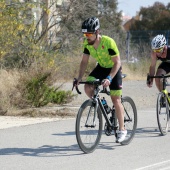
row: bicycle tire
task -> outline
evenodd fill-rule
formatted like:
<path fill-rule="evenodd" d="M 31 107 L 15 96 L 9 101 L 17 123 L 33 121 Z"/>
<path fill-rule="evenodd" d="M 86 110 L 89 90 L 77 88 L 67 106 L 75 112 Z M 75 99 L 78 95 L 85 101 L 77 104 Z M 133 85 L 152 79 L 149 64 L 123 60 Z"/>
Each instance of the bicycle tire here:
<path fill-rule="evenodd" d="M 169 114 L 169 106 L 166 96 L 165 99 L 165 103 L 163 104 L 165 104 L 163 107 L 162 99 L 165 95 L 165 94 L 161 92 L 158 94 L 157 101 L 157 119 L 158 127 L 160 131 L 160 134 L 163 136 L 167 134 L 168 130 Z"/>
<path fill-rule="evenodd" d="M 77 142 L 81 150 L 85 153 L 90 153 L 94 151 L 98 145 L 100 141 L 102 133 L 103 124 L 102 115 L 100 109 L 98 108 L 95 120 L 95 127 L 85 127 L 86 120 L 89 126 L 93 125 L 94 111 L 93 101 L 90 99 L 89 99 L 82 104 L 78 112 L 76 120 L 76 136 Z M 88 118 L 88 122 L 87 119 L 88 113 L 90 110 L 91 107 L 91 111 Z"/>
<path fill-rule="evenodd" d="M 120 143 L 122 145 L 126 145 L 130 143 L 134 137 L 136 131 L 137 125 L 137 110 L 134 102 L 130 97 L 126 96 L 122 98 L 122 104 L 124 108 L 124 119 L 125 129 L 127 130 L 127 134 L 125 140 Z"/>

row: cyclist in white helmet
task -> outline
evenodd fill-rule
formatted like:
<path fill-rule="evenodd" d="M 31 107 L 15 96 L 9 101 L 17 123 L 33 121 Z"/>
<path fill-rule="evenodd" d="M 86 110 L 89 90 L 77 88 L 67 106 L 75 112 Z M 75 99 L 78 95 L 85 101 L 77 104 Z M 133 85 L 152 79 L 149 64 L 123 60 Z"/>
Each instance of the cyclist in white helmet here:
<path fill-rule="evenodd" d="M 169 73 L 170 71 L 170 46 L 167 46 L 166 43 L 166 37 L 165 39 L 164 35 L 156 35 L 158 36 L 154 37 L 151 43 L 152 52 L 151 53 L 151 64 L 149 70 L 149 75 L 152 76 L 156 75 L 158 76 L 163 74 L 164 75 Z M 158 89 L 160 92 L 162 89 L 162 83 L 160 79 L 159 78 L 155 78 L 155 82 Z M 153 78 L 151 78 L 149 83 L 147 83 L 147 85 L 148 87 L 152 87 L 153 83 Z M 162 62 L 158 67 L 157 72 L 156 69 L 156 62 L 159 60 L 163 61 Z"/>

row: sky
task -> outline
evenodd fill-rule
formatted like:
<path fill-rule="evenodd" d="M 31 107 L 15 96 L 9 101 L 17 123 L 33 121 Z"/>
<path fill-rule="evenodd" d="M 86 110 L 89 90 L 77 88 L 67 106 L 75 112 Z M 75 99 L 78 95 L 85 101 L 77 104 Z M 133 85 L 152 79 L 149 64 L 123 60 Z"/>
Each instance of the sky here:
<path fill-rule="evenodd" d="M 165 5 L 167 5 L 170 0 L 155 0 L 157 1 L 153 0 L 118 0 L 118 11 L 122 10 L 125 14 L 126 15 L 131 16 L 131 17 L 135 16 L 137 11 L 140 11 L 140 7 L 145 7 L 154 6 L 152 5 L 156 2 L 160 2 L 164 4 Z"/>

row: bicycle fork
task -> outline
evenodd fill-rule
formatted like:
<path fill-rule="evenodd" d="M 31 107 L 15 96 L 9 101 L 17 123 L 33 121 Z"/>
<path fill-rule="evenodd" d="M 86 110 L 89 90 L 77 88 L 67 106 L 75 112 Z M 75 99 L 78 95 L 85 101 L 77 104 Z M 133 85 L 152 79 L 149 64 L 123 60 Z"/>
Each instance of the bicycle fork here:
<path fill-rule="evenodd" d="M 98 107 L 99 103 L 98 105 L 98 100 L 97 99 L 93 99 L 93 105 L 91 106 L 90 107 L 87 117 L 85 125 L 85 127 L 89 127 L 94 128 L 96 125 L 95 121 L 96 117 L 96 115 Z M 94 113 L 93 120 L 91 125 L 88 124 L 88 122 L 90 118 L 89 118 L 91 114 L 93 114 L 92 110 L 93 110 L 94 107 Z"/>

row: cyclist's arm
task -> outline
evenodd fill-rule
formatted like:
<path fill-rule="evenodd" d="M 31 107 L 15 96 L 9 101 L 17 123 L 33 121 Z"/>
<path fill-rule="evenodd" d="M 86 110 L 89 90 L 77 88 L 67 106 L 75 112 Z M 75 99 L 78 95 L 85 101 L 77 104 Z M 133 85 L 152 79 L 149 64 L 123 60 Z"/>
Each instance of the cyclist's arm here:
<path fill-rule="evenodd" d="M 114 77 L 118 71 L 121 65 L 120 54 L 119 56 L 119 51 L 116 44 L 114 40 L 113 40 L 109 43 L 111 43 L 110 46 L 110 48 L 108 50 L 111 57 L 113 64 L 114 62 L 113 68 L 112 68 L 110 73 L 109 76 L 111 76 L 113 79 Z"/>
<path fill-rule="evenodd" d="M 121 65 L 121 63 L 120 56 L 115 56 L 111 58 L 113 59 L 112 60 L 114 64 L 113 69 L 112 67 L 111 71 L 109 75 L 113 78 L 114 78 L 114 77 L 118 71 Z"/>
<path fill-rule="evenodd" d="M 155 74 L 155 69 L 157 60 L 156 53 L 152 52 L 151 55 L 151 64 L 149 70 L 149 74 L 150 76 L 154 76 Z"/>
<path fill-rule="evenodd" d="M 84 54 L 83 54 L 79 69 L 78 82 L 81 81 L 82 78 L 84 74 L 88 64 L 89 56 L 90 55 Z"/>
<path fill-rule="evenodd" d="M 121 62 L 119 54 L 118 56 L 116 56 L 112 57 L 112 60 L 114 64 L 109 75 L 107 76 L 109 76 L 113 79 L 116 74 L 121 66 Z M 103 86 L 106 87 L 110 85 L 112 83 L 106 78 L 104 81 Z"/>
<path fill-rule="evenodd" d="M 149 74 L 150 76 L 154 76 L 155 74 L 155 69 L 157 60 L 156 53 L 155 54 L 152 50 L 151 55 L 151 63 L 149 69 Z M 153 78 L 150 79 L 150 84 L 146 84 L 149 86 L 147 87 L 152 87 L 153 83 Z"/>

